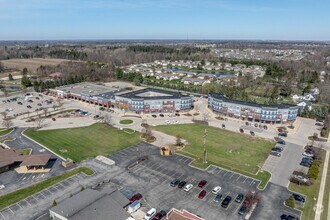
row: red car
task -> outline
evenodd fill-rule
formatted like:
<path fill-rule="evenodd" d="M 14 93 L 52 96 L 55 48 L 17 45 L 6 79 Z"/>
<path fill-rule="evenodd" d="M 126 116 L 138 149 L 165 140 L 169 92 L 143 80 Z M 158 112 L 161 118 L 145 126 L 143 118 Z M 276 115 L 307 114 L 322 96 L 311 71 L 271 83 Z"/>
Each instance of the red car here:
<path fill-rule="evenodd" d="M 139 193 L 134 194 L 129 200 L 131 204 L 132 203 L 136 201 L 136 200 L 140 200 L 142 197 L 143 196 Z"/>
<path fill-rule="evenodd" d="M 206 180 L 202 180 L 198 183 L 198 187 L 204 187 L 207 183 L 207 181 Z"/>
<path fill-rule="evenodd" d="M 206 194 L 206 190 L 202 190 L 199 194 L 198 197 L 199 199 L 203 199 L 204 198 Z"/>
<path fill-rule="evenodd" d="M 244 130 L 242 129 L 238 130 L 241 132 L 239 133 L 244 133 Z"/>

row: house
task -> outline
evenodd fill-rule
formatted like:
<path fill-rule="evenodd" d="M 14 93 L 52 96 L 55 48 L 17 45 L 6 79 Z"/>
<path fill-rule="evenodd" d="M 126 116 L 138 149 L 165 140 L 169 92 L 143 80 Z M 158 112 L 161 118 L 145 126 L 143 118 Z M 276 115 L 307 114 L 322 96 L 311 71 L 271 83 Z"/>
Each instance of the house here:
<path fill-rule="evenodd" d="M 303 101 L 297 104 L 297 106 L 301 109 L 307 109 L 309 111 L 313 110 L 312 109 L 312 103 L 307 101 Z"/>
<path fill-rule="evenodd" d="M 316 87 L 312 89 L 311 88 L 311 93 L 314 95 L 319 95 L 320 93 L 319 89 Z"/>
<path fill-rule="evenodd" d="M 308 101 L 312 102 L 316 101 L 316 98 L 314 97 L 315 96 L 309 93 L 305 93 L 302 99 L 306 101 Z"/>
<path fill-rule="evenodd" d="M 49 214 L 51 219 L 67 220 L 102 220 L 111 218 L 111 220 L 125 220 L 132 219 L 132 217 L 124 208 L 129 205 L 129 201 L 123 194 L 116 190 L 111 189 L 107 190 L 98 191 L 87 188 L 83 191 L 73 196 L 66 199 L 65 200 L 49 210 Z"/>
<path fill-rule="evenodd" d="M 292 96 L 292 99 L 295 101 L 303 99 L 302 98 L 302 96 L 296 95 L 296 94 Z"/>

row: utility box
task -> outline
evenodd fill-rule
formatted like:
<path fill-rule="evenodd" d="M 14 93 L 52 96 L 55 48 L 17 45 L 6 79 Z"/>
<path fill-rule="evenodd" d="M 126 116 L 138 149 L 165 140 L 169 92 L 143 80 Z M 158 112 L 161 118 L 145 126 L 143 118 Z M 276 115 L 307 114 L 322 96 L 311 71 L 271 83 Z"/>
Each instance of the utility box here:
<path fill-rule="evenodd" d="M 128 206 L 128 210 L 127 211 L 128 213 L 132 213 L 136 211 L 141 207 L 141 203 L 137 200 L 135 201 L 131 204 Z"/>

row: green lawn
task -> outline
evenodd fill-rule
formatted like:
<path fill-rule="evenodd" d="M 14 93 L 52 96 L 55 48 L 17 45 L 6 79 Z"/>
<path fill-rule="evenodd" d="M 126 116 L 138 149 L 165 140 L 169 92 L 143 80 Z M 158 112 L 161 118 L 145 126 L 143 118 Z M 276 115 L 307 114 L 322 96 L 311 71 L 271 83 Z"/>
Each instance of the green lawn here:
<path fill-rule="evenodd" d="M 3 136 L 9 134 L 12 130 L 13 132 L 13 128 L 8 129 L 0 128 L 0 136 Z"/>
<path fill-rule="evenodd" d="M 327 177 L 326 181 L 324 194 L 323 201 L 323 211 L 321 217 L 322 220 L 327 220 L 328 218 L 327 213 L 328 215 L 329 194 L 330 196 L 330 159 L 329 161 L 327 173 Z"/>
<path fill-rule="evenodd" d="M 120 123 L 121 124 L 132 124 L 133 122 L 133 120 L 129 119 L 123 119 L 125 120 L 121 120 Z"/>
<path fill-rule="evenodd" d="M 185 124 L 183 125 L 167 125 L 154 127 L 155 129 L 174 136 L 179 135 L 190 143 L 180 152 L 194 157 L 197 159 L 196 163 L 202 163 L 203 151 L 203 139 L 204 131 L 206 128 L 208 133 L 207 140 L 208 161 L 222 166 L 223 167 L 233 170 L 238 170 L 248 172 L 254 174 L 258 172 L 259 168 L 268 156 L 274 143 L 275 142 L 253 137 L 249 135 L 244 135 L 226 130 L 216 128 L 205 125 L 197 124 Z"/>
<path fill-rule="evenodd" d="M 31 138 L 44 145 L 65 158 L 69 158 L 77 162 L 99 155 L 108 155 L 135 144 L 140 141 L 140 135 L 137 131 L 133 134 L 129 134 L 121 130 L 99 123 L 97 123 L 90 126 L 85 127 L 65 129 L 47 130 L 38 131 L 31 129 L 26 130 L 24 133 Z"/>
<path fill-rule="evenodd" d="M 300 193 L 307 196 L 307 199 L 303 208 L 299 208 L 299 210 L 303 211 L 302 220 L 307 220 L 314 219 L 315 215 L 315 213 L 314 208 L 317 202 L 318 195 L 322 176 L 323 166 L 323 162 L 320 167 L 318 178 L 314 181 L 313 185 L 309 186 L 301 186 L 294 184 L 290 183 L 289 185 L 289 189 L 298 193 Z M 324 161 L 325 153 L 324 149 L 323 151 L 322 149 L 322 161 Z M 323 194 L 328 197 L 329 197 L 329 194 Z M 327 189 L 330 186 L 326 186 Z M 313 198 L 315 197 L 316 199 Z"/>
<path fill-rule="evenodd" d="M 84 167 L 80 167 L 62 174 L 61 175 L 52 177 L 39 183 L 37 183 L 22 189 L 16 191 L 5 195 L 0 197 L 0 210 L 4 209 L 6 207 L 18 202 L 23 199 L 27 198 L 27 197 L 43 190 L 65 179 L 69 178 L 69 177 L 81 172 L 85 173 L 87 175 L 92 175 L 93 171 L 88 168 Z"/>

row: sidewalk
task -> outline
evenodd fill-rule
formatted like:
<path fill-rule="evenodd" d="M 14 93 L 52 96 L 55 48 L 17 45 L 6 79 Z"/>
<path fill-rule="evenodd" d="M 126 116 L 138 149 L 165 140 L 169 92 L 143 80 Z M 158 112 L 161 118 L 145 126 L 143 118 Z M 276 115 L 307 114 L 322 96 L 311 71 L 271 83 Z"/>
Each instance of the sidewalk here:
<path fill-rule="evenodd" d="M 315 215 L 315 220 L 319 220 L 321 219 L 321 215 L 323 208 L 323 201 L 325 186 L 327 174 L 329 161 L 329 151 L 326 151 L 326 155 L 324 163 L 324 165 L 323 169 L 321 182 L 320 187 L 318 198 L 316 206 Z"/>

